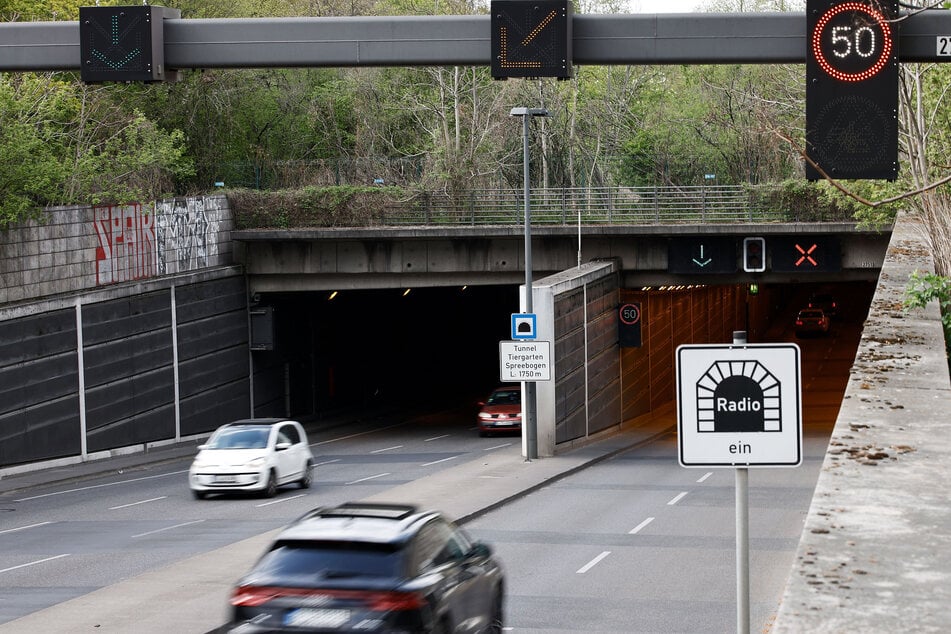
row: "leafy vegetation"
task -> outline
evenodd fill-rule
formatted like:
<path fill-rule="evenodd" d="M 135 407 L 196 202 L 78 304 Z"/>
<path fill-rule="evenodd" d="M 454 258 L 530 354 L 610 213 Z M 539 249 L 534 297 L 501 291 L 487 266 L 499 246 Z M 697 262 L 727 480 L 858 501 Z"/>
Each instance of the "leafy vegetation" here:
<path fill-rule="evenodd" d="M 257 198 L 263 207 L 246 217 L 257 225 L 368 222 L 357 218 L 358 201 L 390 196 L 390 186 L 407 191 L 433 191 L 461 198 L 471 189 L 518 188 L 522 179 L 521 121 L 508 115 L 512 106 L 543 106 L 553 115 L 532 120 L 532 180 L 539 187 L 689 185 L 748 185 L 752 201 L 782 208 L 791 222 L 851 216 L 876 227 L 889 223 L 900 205 L 928 215 L 934 235 L 948 234 L 935 244 L 939 272 L 951 272 L 951 231 L 945 230 L 951 187 L 946 184 L 889 205 L 875 203 L 929 187 L 944 175 L 951 142 L 951 110 L 945 103 L 951 67 L 903 65 L 902 174 L 898 183 L 845 183 L 843 188 L 803 180 L 804 85 L 802 65 L 735 65 L 578 67 L 572 80 L 493 81 L 486 67 L 239 69 L 186 70 L 177 83 L 85 86 L 71 73 L 3 75 L 0 82 L 0 225 L 18 222 L 45 205 L 139 200 L 212 191 L 222 184 L 243 203 Z M 484 12 L 485 5 L 453 0 L 435 5 L 408 0 L 175 0 L 168 3 L 188 18 L 459 14 Z M 79 6 L 64 0 L 0 0 L 0 18 L 8 20 L 75 20 Z M 707 0 L 708 11 L 802 11 L 802 3 L 779 0 Z M 583 13 L 622 12 L 626 7 L 612 0 L 600 0 L 577 8 Z M 329 188 L 372 188 L 343 202 L 329 203 Z M 251 190 L 272 190 L 269 201 Z"/>
<path fill-rule="evenodd" d="M 236 228 L 277 228 L 332 227 L 339 226 L 356 227 L 373 225 L 388 206 L 392 205 L 407 195 L 398 187 L 357 187 L 349 186 L 315 187 L 309 186 L 290 190 L 267 191 L 244 189 L 232 190 L 227 193 L 235 218 Z"/>
<path fill-rule="evenodd" d="M 917 271 L 912 274 L 905 292 L 903 307 L 906 312 L 913 309 L 922 309 L 932 301 L 938 301 L 940 309 L 946 344 L 946 353 L 951 363 L 951 278 L 931 273 L 923 274 Z"/>
<path fill-rule="evenodd" d="M 57 75 L 0 75 L 0 193 L 0 227 L 34 216 L 39 208 L 57 204 L 115 202 L 156 199 L 175 191 L 177 182 L 185 182 L 194 172 L 191 160 L 186 154 L 183 132 L 177 130 L 167 131 L 138 111 L 119 107 L 104 88 L 91 88 Z"/>

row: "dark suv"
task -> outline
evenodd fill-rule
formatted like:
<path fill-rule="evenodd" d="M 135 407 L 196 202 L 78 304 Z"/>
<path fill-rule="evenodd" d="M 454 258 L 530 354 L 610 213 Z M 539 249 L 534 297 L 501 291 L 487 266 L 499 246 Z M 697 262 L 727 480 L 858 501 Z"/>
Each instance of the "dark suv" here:
<path fill-rule="evenodd" d="M 350 503 L 338 506 L 313 509 L 283 530 L 267 551 L 237 585 L 231 596 L 232 616 L 229 631 L 235 634 L 258 634 L 266 632 L 358 632 L 399 633 L 502 632 L 504 574 L 487 545 L 472 540 L 463 530 L 439 513 L 405 505 Z"/>
<path fill-rule="evenodd" d="M 832 318 L 836 316 L 838 311 L 838 306 L 832 294 L 827 292 L 816 292 L 811 295 L 808 302 L 808 307 L 821 309 L 827 317 Z"/>

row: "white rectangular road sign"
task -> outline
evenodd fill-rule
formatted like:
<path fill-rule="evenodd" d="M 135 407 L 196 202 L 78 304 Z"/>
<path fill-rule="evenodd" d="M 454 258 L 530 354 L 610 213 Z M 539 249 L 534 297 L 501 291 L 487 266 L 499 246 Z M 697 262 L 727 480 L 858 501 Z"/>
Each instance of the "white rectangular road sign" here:
<path fill-rule="evenodd" d="M 500 369 L 500 381 L 505 382 L 534 382 L 551 380 L 550 341 L 501 341 L 499 345 Z"/>
<path fill-rule="evenodd" d="M 795 344 L 742 344 L 738 345 L 682 345 L 676 350 L 679 460 L 684 467 L 754 467 L 798 466 L 802 459 L 801 384 L 800 348 Z"/>

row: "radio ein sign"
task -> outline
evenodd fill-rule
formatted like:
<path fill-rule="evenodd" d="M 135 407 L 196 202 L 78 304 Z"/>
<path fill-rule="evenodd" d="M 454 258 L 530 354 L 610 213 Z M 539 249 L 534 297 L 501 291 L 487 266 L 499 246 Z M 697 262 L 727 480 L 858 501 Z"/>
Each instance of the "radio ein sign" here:
<path fill-rule="evenodd" d="M 678 440 L 682 466 L 797 466 L 802 460 L 800 350 L 796 344 L 744 344 L 740 345 L 684 345 L 677 348 Z"/>

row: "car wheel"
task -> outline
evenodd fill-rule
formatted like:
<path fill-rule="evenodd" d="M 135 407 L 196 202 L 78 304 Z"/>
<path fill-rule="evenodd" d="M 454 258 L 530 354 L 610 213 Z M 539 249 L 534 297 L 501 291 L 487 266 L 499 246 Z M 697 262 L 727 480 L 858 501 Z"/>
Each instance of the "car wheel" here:
<path fill-rule="evenodd" d="M 208 492 L 196 490 L 192 490 L 192 493 L 195 499 L 200 500 L 206 499 L 207 493 Z"/>
<path fill-rule="evenodd" d="M 431 634 L 449 634 L 450 630 L 446 618 L 440 618 L 434 625 L 431 631 Z"/>
<path fill-rule="evenodd" d="M 492 634 L 501 634 L 503 630 L 503 600 L 500 592 L 493 601 L 491 620 L 487 631 Z"/>
<path fill-rule="evenodd" d="M 301 489 L 309 489 L 312 483 L 313 479 L 313 475 L 312 471 L 313 467 L 311 462 L 312 461 L 308 460 L 305 466 L 304 470 L 304 474 L 299 483 Z"/>
<path fill-rule="evenodd" d="M 263 497 L 271 498 L 275 496 L 277 491 L 277 477 L 275 471 L 271 470 L 269 474 L 268 480 L 266 485 L 262 492 Z"/>

